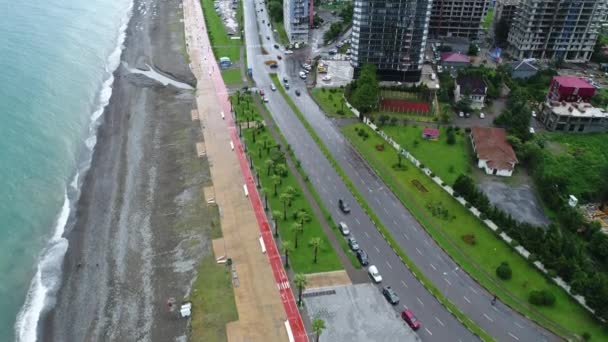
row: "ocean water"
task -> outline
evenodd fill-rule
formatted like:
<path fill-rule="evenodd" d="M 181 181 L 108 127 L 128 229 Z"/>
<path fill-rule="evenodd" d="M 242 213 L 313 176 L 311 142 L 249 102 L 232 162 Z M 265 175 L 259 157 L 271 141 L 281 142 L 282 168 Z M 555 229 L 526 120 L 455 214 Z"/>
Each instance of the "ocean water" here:
<path fill-rule="evenodd" d="M 73 206 L 79 194 L 80 181 L 90 162 L 98 120 L 111 93 L 112 73 L 119 63 L 121 47 L 133 0 L 0 0 L 0 277 L 0 341 L 34 341 L 39 313 L 53 304 L 53 295 L 57 289 L 61 273 L 61 265 L 68 243 L 62 237 L 65 227 L 73 217 Z"/>

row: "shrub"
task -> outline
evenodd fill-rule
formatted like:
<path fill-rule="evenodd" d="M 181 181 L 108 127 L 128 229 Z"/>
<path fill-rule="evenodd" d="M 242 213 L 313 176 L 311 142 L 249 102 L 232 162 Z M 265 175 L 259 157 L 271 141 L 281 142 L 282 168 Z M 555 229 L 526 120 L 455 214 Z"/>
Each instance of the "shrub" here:
<path fill-rule="evenodd" d="M 528 300 L 531 304 L 539 306 L 553 306 L 555 302 L 555 297 L 552 292 L 551 292 L 547 290 L 532 290 L 529 295 Z"/>
<path fill-rule="evenodd" d="M 466 208 L 469 209 L 472 207 L 471 203 L 470 202 L 466 202 L 465 205 Z"/>
<path fill-rule="evenodd" d="M 465 243 L 469 245 L 475 245 L 476 243 L 475 235 L 473 234 L 466 234 L 461 237 L 464 242 Z"/>
<path fill-rule="evenodd" d="M 510 244 L 512 247 L 516 247 L 520 245 L 518 241 L 514 239 L 513 239 Z"/>
<path fill-rule="evenodd" d="M 465 130 L 466 133 L 470 133 L 471 132 L 471 128 L 470 127 L 466 127 Z"/>
<path fill-rule="evenodd" d="M 511 279 L 512 275 L 512 271 L 508 263 L 507 262 L 503 262 L 497 267 L 496 272 L 496 274 L 499 278 L 503 280 L 507 280 Z"/>
<path fill-rule="evenodd" d="M 446 185 L 445 181 L 444 183 L 443 181 L 441 184 L 442 187 L 445 187 Z"/>
<path fill-rule="evenodd" d="M 345 113 L 342 109 L 338 109 L 336 113 L 339 115 L 344 115 Z"/>
<path fill-rule="evenodd" d="M 431 179 L 432 178 L 436 177 L 435 176 L 435 175 L 432 171 L 430 174 Z"/>
<path fill-rule="evenodd" d="M 590 333 L 588 332 L 584 332 L 582 335 L 584 341 L 588 341 L 591 340 L 591 336 L 592 337 Z"/>
<path fill-rule="evenodd" d="M 488 219 L 487 215 L 485 213 L 481 213 L 479 217 L 480 219 L 484 221 Z"/>
<path fill-rule="evenodd" d="M 461 196 L 460 195 L 459 193 L 454 191 L 453 193 L 453 197 L 457 198 Z"/>
<path fill-rule="evenodd" d="M 537 258 L 536 254 L 532 253 L 528 256 L 528 260 L 532 263 L 533 263 L 538 260 L 538 256 Z"/>
<path fill-rule="evenodd" d="M 421 163 L 420 162 L 419 168 L 424 169 L 425 167 L 425 165 Z"/>

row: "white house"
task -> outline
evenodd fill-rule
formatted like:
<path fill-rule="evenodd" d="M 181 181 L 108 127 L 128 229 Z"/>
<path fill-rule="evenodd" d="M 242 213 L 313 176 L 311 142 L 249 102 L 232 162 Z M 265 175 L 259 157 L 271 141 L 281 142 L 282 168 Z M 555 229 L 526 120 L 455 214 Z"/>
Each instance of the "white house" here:
<path fill-rule="evenodd" d="M 506 139 L 506 132 L 503 128 L 485 127 L 473 127 L 470 136 L 473 149 L 476 154 L 478 167 L 485 170 L 488 175 L 511 176 L 513 172 L 515 165 L 518 161 L 515 153 L 511 146 Z"/>
<path fill-rule="evenodd" d="M 474 109 L 480 109 L 484 107 L 487 90 L 487 86 L 485 82 L 481 77 L 470 75 L 463 75 L 457 77 L 454 92 L 454 97 L 456 102 L 460 101 L 463 96 L 468 95 L 472 102 L 471 107 Z"/>

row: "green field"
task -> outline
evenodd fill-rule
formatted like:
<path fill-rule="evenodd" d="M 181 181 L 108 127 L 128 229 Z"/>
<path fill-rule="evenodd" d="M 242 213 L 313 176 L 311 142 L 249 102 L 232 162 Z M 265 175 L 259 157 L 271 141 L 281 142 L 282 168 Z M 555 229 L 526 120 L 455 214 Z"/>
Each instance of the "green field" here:
<path fill-rule="evenodd" d="M 220 57 L 229 57 L 233 64 L 234 63 L 240 60 L 241 40 L 231 40 L 225 30 L 222 20 L 215 10 L 213 0 L 201 0 L 204 16 L 211 45 L 212 45 L 215 57 L 219 60 Z M 237 14 L 238 17 L 241 14 Z"/>
<path fill-rule="evenodd" d="M 344 92 L 343 89 L 333 88 L 314 88 L 311 93 L 313 98 L 321 108 L 328 116 L 341 118 L 348 117 L 355 117 L 354 113 L 346 106 L 346 101 L 343 96 Z"/>
<path fill-rule="evenodd" d="M 233 68 L 225 70 L 222 71 L 222 77 L 224 80 L 225 84 L 230 85 L 240 84 L 244 82 L 243 81 L 241 77 L 241 69 L 237 67 L 238 68 Z"/>
<path fill-rule="evenodd" d="M 393 149 L 388 147 L 381 153 L 374 146 L 386 143 L 364 124 L 354 124 L 343 128 L 345 135 L 437 242 L 459 265 L 481 284 L 510 306 L 560 335 L 569 338 L 574 334 L 581 335 L 585 332 L 590 332 L 594 340 L 606 340 L 608 335 L 589 313 L 575 302 L 562 290 L 547 280 L 544 276 L 497 237 L 474 216 L 412 164 L 405 170 L 396 170 L 392 168 L 396 161 L 396 155 Z M 528 304 L 527 299 L 531 290 L 547 289 L 552 292 L 557 299 L 554 307 L 536 307 Z M 513 278 L 507 281 L 498 280 L 494 271 L 501 262 L 508 262 L 513 271 Z M 366 130 L 370 138 L 363 140 L 357 133 L 356 129 Z M 465 242 L 465 235 L 473 236 L 474 243 Z M 438 214 L 441 210 L 445 214 Z"/>
<path fill-rule="evenodd" d="M 276 33 L 275 37 L 278 38 L 278 43 L 284 46 L 289 44 L 289 40 L 283 22 L 273 22 L 272 24 L 272 28 L 277 30 L 277 35 Z"/>
<path fill-rule="evenodd" d="M 606 177 L 608 169 L 608 134 L 578 134 L 556 133 L 544 133 L 538 137 L 546 141 L 543 155 L 544 163 L 544 174 L 558 176 L 564 179 L 567 186 L 567 193 L 572 194 L 580 198 L 586 198 L 585 194 L 594 194 L 598 191 L 598 187 L 606 182 Z"/>
<path fill-rule="evenodd" d="M 403 148 L 404 148 L 445 182 L 451 186 L 460 174 L 466 174 L 470 173 L 470 159 L 468 146 L 469 142 L 463 130 L 459 130 L 455 135 L 457 142 L 453 145 L 447 145 L 447 138 L 446 129 L 440 128 L 440 136 L 438 141 L 430 141 L 426 140 L 421 137 L 424 126 L 386 126 L 381 129 L 391 137 Z"/>

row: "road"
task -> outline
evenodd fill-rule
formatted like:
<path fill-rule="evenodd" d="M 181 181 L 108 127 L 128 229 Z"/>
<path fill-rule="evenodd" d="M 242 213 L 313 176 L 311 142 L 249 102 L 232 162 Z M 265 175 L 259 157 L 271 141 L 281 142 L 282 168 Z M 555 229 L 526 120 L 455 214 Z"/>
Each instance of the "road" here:
<path fill-rule="evenodd" d="M 292 94 L 294 89 L 304 90 L 305 83 L 296 77 L 298 61 L 286 61 L 280 62 L 279 77 L 287 76 L 292 86 L 290 94 L 307 119 L 331 153 L 401 247 L 433 283 L 438 288 L 469 317 L 496 339 L 502 341 L 535 341 L 558 340 L 558 338 L 499 302 L 494 306 L 490 304 L 492 296 L 460 269 L 454 262 L 428 235 L 407 210 L 345 139 L 337 127 L 319 109 L 315 102 L 303 90 L 300 98 Z M 277 124 L 292 147 L 315 188 L 319 190 L 322 200 L 331 213 L 334 221 L 343 221 L 348 224 L 362 247 L 370 254 L 371 263 L 378 267 L 384 279 L 383 284 L 392 286 L 397 292 L 403 304 L 410 308 L 419 316 L 425 327 L 419 331 L 422 340 L 435 341 L 455 340 L 469 341 L 476 338 L 437 302 L 433 296 L 417 281 L 384 240 L 369 218 L 358 204 L 351 193 L 279 92 L 267 91 L 269 101 L 268 106 Z M 246 41 L 257 42 L 259 33 L 264 38 L 270 34 L 271 40 L 263 40 L 269 52 L 274 43 L 268 27 L 261 24 L 261 20 L 267 20 L 266 11 L 255 13 L 254 0 L 244 0 Z M 271 81 L 257 47 L 253 44 L 247 46 L 248 60 L 257 86 L 269 91 Z M 337 208 L 337 197 L 343 198 L 351 205 L 352 211 L 350 215 L 343 215 Z"/>

